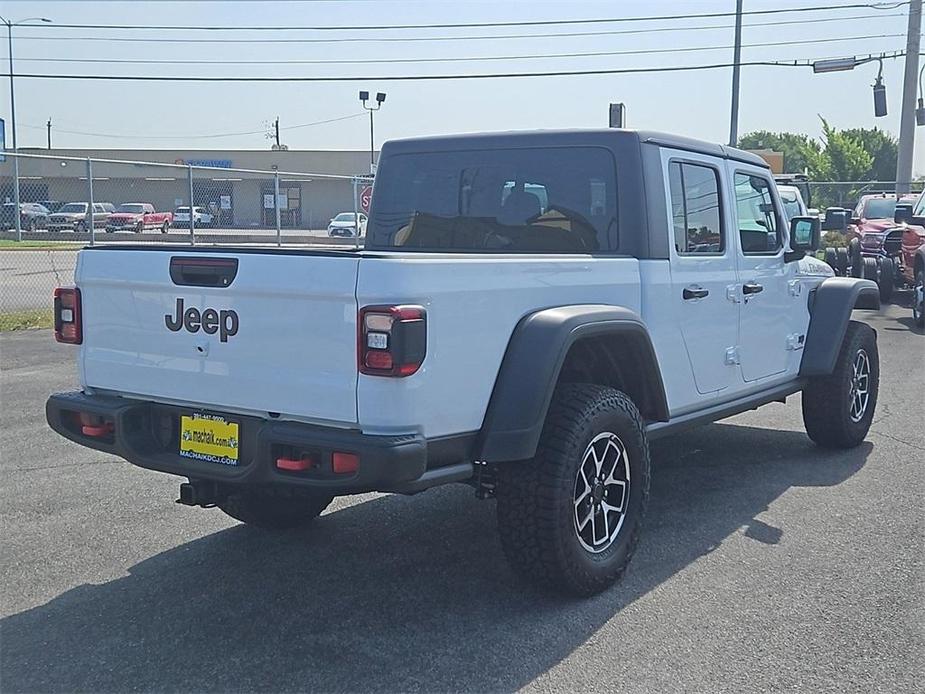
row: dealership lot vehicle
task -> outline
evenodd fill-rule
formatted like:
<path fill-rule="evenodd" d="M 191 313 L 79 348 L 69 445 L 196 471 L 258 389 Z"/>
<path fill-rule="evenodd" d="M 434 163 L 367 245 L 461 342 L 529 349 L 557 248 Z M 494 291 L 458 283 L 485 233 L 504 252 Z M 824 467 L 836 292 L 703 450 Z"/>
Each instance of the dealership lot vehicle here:
<path fill-rule="evenodd" d="M 123 231 L 123 230 L 141 233 L 149 229 L 158 230 L 162 233 L 168 233 L 174 214 L 168 212 L 157 212 L 151 203 L 122 203 L 109 218 L 106 227 L 108 232 Z"/>
<path fill-rule="evenodd" d="M 333 217 L 328 226 L 328 235 L 331 237 L 348 237 L 365 236 L 368 218 L 365 214 L 359 212 L 356 216 L 353 212 L 342 212 Z M 357 215 L 359 219 L 359 235 L 357 232 Z"/>
<path fill-rule="evenodd" d="M 192 219 L 194 227 L 208 227 L 213 224 L 214 216 L 207 210 L 198 206 L 194 206 Z M 190 209 L 187 205 L 183 207 L 177 207 L 172 216 L 172 225 L 179 227 L 184 227 L 188 228 L 190 225 Z"/>
<path fill-rule="evenodd" d="M 600 592 L 622 576 L 636 548 L 649 491 L 649 440 L 802 393 L 805 430 L 820 447 L 848 449 L 864 441 L 876 409 L 879 373 L 876 334 L 867 324 L 850 320 L 853 308 L 879 308 L 878 288 L 871 281 L 832 277 L 831 269 L 805 254 L 818 246 L 819 218 L 796 216 L 787 225 L 773 179 L 763 159 L 737 150 L 662 134 L 609 130 L 463 136 L 390 142 L 381 153 L 365 251 L 102 247 L 81 251 L 75 287 L 55 292 L 56 337 L 79 346 L 81 392 L 55 394 L 47 401 L 47 422 L 62 436 L 150 469 L 186 476 L 179 501 L 190 506 L 217 506 L 233 517 L 258 526 L 278 528 L 306 525 L 339 495 L 375 491 L 413 493 L 451 482 L 469 482 L 480 497 L 496 497 L 502 547 L 514 568 L 528 579 L 581 596 Z M 300 368 L 305 352 L 324 368 Z"/>
<path fill-rule="evenodd" d="M 90 227 L 88 220 L 88 202 L 72 202 L 64 205 L 56 212 L 48 216 L 48 231 L 67 231 L 86 232 Z M 93 203 L 92 224 L 93 228 L 105 228 L 111 213 L 107 208 L 105 203 Z"/>
<path fill-rule="evenodd" d="M 32 232 L 45 229 L 48 223 L 49 210 L 43 206 L 37 203 L 20 203 L 20 229 Z M 15 203 L 4 203 L 0 209 L 0 229 L 10 229 L 15 228 Z"/>
<path fill-rule="evenodd" d="M 826 249 L 826 261 L 840 274 L 867 278 L 877 283 L 882 301 L 890 301 L 894 290 L 914 289 L 918 270 L 921 264 L 917 251 L 925 245 L 925 193 L 918 196 L 904 196 L 898 199 L 893 196 L 870 196 L 859 205 L 858 210 L 874 210 L 868 213 L 881 214 L 892 208 L 892 218 L 872 220 L 857 217 L 853 219 L 853 231 L 849 228 L 850 241 L 848 247 L 843 249 Z"/>

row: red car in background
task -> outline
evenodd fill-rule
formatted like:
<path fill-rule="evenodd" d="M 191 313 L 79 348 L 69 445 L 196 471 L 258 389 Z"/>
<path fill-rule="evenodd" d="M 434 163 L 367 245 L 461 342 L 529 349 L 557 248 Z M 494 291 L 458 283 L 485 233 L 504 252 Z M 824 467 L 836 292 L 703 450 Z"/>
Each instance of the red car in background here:
<path fill-rule="evenodd" d="M 123 203 L 109 217 L 106 227 L 106 232 L 125 231 L 140 233 L 148 229 L 156 229 L 164 233 L 168 232 L 173 220 L 173 214 L 169 212 L 157 212 L 151 203 Z"/>
<path fill-rule="evenodd" d="M 864 234 L 869 232 L 880 233 L 895 226 L 893 219 L 897 204 L 914 204 L 919 196 L 912 194 L 899 196 L 887 193 L 869 194 L 861 197 L 855 209 L 850 223 L 847 230 L 847 237 L 849 241 L 853 238 L 861 238 Z"/>

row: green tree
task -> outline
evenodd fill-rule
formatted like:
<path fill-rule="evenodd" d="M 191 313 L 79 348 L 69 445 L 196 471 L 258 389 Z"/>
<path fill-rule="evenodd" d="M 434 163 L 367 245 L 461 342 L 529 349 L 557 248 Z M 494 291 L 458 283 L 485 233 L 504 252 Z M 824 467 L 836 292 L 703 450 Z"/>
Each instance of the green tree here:
<path fill-rule="evenodd" d="M 847 181 L 870 180 L 874 158 L 865 148 L 863 142 L 844 131 L 839 131 L 828 124 L 826 120 L 820 117 L 823 125 L 823 149 L 809 154 L 808 166 L 811 178 L 816 180 Z"/>
<path fill-rule="evenodd" d="M 860 142 L 865 150 L 874 158 L 870 171 L 861 180 L 891 181 L 895 179 L 898 150 L 898 141 L 883 130 L 876 127 L 870 129 L 862 128 L 848 129 L 841 131 L 846 135 Z"/>
<path fill-rule="evenodd" d="M 744 134 L 738 141 L 738 147 L 745 149 L 767 149 L 783 153 L 784 173 L 803 173 L 808 167 L 810 158 L 820 152 L 820 144 L 805 134 L 782 132 L 776 133 L 764 130 Z"/>

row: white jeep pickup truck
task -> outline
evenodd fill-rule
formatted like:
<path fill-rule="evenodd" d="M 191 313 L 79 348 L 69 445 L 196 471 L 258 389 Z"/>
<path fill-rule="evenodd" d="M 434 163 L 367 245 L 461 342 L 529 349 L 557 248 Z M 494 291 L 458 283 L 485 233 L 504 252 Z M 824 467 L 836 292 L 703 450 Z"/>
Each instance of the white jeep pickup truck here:
<path fill-rule="evenodd" d="M 413 493 L 448 482 L 468 482 L 482 498 L 495 497 L 503 548 L 514 568 L 532 581 L 583 596 L 602 591 L 622 575 L 638 542 L 649 491 L 649 440 L 801 393 L 806 433 L 821 447 L 857 446 L 868 432 L 877 400 L 879 370 L 876 334 L 867 324 L 850 320 L 854 309 L 879 309 L 878 287 L 869 280 L 839 277 L 809 254 L 818 247 L 819 218 L 795 216 L 788 227 L 770 170 L 761 159 L 743 151 L 669 135 L 611 129 L 474 135 L 389 141 L 382 151 L 363 250 L 101 246 L 79 252 L 75 287 L 55 291 L 56 339 L 79 345 L 79 391 L 50 396 L 46 420 L 60 435 L 143 467 L 184 477 L 179 502 L 221 509 L 240 521 L 274 529 L 302 525 L 320 514 L 335 496 L 375 491 Z"/>

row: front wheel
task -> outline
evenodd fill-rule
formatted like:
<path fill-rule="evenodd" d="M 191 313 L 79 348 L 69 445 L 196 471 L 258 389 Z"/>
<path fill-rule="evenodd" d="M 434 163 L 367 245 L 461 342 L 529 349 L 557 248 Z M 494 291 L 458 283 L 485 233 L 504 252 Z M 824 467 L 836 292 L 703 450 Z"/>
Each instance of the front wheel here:
<path fill-rule="evenodd" d="M 87 225 L 82 221 L 76 224 L 75 228 L 75 232 L 79 233 L 83 233 L 87 231 Z"/>
<path fill-rule="evenodd" d="M 502 547 L 513 569 L 527 580 L 555 590 L 586 597 L 601 592 L 621 578 L 637 546 L 649 492 L 649 451 L 643 421 L 635 405 L 625 394 L 610 387 L 588 384 L 563 384 L 556 389 L 534 459 L 498 465 L 497 512 Z"/>
<path fill-rule="evenodd" d="M 836 262 L 836 268 L 838 276 L 848 276 L 849 266 L 850 262 L 849 260 L 848 249 L 845 247 L 838 247 L 836 250 L 837 261 Z"/>
<path fill-rule="evenodd" d="M 858 238 L 852 238 L 849 243 L 848 247 L 848 251 L 851 274 L 852 277 L 860 278 L 863 270 L 863 262 L 860 242 Z"/>
<path fill-rule="evenodd" d="M 315 494 L 304 496 L 283 497 L 258 491 L 247 490 L 231 494 L 218 504 L 219 508 L 229 516 L 247 524 L 266 529 L 279 530 L 305 526 L 320 514 L 333 500 L 332 496 L 321 494 Z"/>
<path fill-rule="evenodd" d="M 139 222 L 136 226 L 135 231 L 135 233 L 143 233 L 145 229 L 144 223 L 143 222 Z"/>
<path fill-rule="evenodd" d="M 167 234 L 169 230 L 170 226 L 169 222 L 165 220 L 161 226 L 160 230 L 162 234 Z"/>
<path fill-rule="evenodd" d="M 879 357 L 875 331 L 866 324 L 851 320 L 846 331 L 835 367 L 831 375 L 811 378 L 802 395 L 802 413 L 807 435 L 817 444 L 825 448 L 845 449 L 859 445 L 865 438 L 870 428 L 878 397 L 879 375 Z"/>
<path fill-rule="evenodd" d="M 913 317 L 915 325 L 920 328 L 925 327 L 925 269 L 920 268 L 916 271 L 915 278 L 915 283 L 913 293 Z"/>

